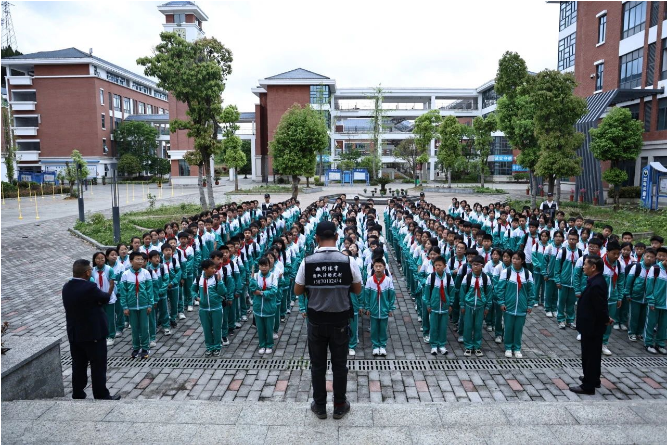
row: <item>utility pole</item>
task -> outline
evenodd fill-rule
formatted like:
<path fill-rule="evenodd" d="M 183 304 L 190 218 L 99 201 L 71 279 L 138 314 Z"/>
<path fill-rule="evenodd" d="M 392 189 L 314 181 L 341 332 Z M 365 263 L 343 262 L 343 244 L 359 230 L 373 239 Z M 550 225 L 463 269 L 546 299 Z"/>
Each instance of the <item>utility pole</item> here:
<path fill-rule="evenodd" d="M 2 21 L 2 49 L 10 47 L 14 50 L 17 50 L 17 44 L 16 37 L 11 16 L 10 6 L 15 6 L 7 1 L 2 1 L 2 9 L 3 13 L 1 23 Z"/>

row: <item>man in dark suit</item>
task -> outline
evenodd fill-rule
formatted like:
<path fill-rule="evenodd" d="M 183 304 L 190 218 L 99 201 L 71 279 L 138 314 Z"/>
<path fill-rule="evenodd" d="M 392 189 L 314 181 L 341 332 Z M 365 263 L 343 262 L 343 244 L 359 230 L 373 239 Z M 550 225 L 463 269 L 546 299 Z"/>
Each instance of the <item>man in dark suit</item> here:
<path fill-rule="evenodd" d="M 582 385 L 570 387 L 570 391 L 575 393 L 593 395 L 596 388 L 600 387 L 601 361 L 601 352 L 604 332 L 607 326 L 613 322 L 608 313 L 608 294 L 606 281 L 603 276 L 604 262 L 599 256 L 589 254 L 583 264 L 583 272 L 588 278 L 586 286 L 578 302 L 577 311 L 578 330 L 581 334 L 581 341 L 583 374 L 580 378 Z"/>
<path fill-rule="evenodd" d="M 107 293 L 101 291 L 94 282 L 90 281 L 92 270 L 91 263 L 83 258 L 74 262 L 73 267 L 73 278 L 65 284 L 62 290 L 63 303 L 66 313 L 67 334 L 69 339 L 72 359 L 72 371 L 73 399 L 86 399 L 86 394 L 84 390 L 87 384 L 87 364 L 91 363 L 91 377 L 94 399 L 116 400 L 121 399 L 119 395 L 111 396 L 106 386 L 107 348 L 105 340 L 108 334 L 108 326 L 107 319 L 103 306 L 109 302 L 111 296 Z"/>

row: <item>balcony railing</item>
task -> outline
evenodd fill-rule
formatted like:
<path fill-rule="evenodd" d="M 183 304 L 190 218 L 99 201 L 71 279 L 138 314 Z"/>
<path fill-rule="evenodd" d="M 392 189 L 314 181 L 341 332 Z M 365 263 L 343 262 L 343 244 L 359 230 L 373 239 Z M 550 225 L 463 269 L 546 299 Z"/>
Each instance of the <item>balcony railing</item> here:
<path fill-rule="evenodd" d="M 12 127 L 13 132 L 14 131 L 15 136 L 36 136 L 39 127 Z"/>
<path fill-rule="evenodd" d="M 34 101 L 11 101 L 10 103 L 13 110 L 16 111 L 34 111 L 36 106 L 36 102 Z"/>
<path fill-rule="evenodd" d="M 9 80 L 10 85 L 32 85 L 32 79 L 34 79 L 30 76 L 10 76 L 6 78 Z"/>

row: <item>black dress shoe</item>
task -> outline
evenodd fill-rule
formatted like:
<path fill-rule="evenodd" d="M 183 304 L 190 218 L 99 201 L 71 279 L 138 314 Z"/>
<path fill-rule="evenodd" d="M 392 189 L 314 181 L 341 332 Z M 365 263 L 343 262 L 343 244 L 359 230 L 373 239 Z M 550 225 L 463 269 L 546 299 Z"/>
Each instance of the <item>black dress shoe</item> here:
<path fill-rule="evenodd" d="M 105 398 L 101 398 L 104 400 L 120 400 L 121 398 L 120 394 L 116 394 L 114 395 L 110 395 Z"/>
<path fill-rule="evenodd" d="M 327 417 L 326 407 L 321 407 L 316 404 L 315 401 L 312 401 L 311 406 L 311 411 L 320 419 L 326 419 Z"/>
<path fill-rule="evenodd" d="M 579 379 L 582 382 L 584 382 L 584 376 L 580 376 Z M 601 387 L 601 384 L 599 384 L 594 387 L 599 388 Z"/>
<path fill-rule="evenodd" d="M 595 394 L 595 390 L 587 390 L 582 388 L 582 386 L 572 386 L 568 389 L 572 392 L 578 394 L 593 395 Z"/>
<path fill-rule="evenodd" d="M 345 403 L 338 405 L 335 404 L 333 414 L 333 418 L 336 419 L 340 419 L 344 417 L 350 410 L 350 404 L 347 400 Z"/>

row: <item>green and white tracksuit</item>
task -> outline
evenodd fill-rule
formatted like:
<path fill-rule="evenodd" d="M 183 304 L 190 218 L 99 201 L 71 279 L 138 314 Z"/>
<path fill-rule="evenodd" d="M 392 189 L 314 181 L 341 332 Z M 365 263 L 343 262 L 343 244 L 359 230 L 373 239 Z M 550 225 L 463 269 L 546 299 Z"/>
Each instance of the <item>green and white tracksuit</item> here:
<path fill-rule="evenodd" d="M 237 284 L 235 281 L 234 272 L 233 268 L 234 264 L 230 262 L 226 264 L 220 264 L 220 268 L 217 272 L 225 286 L 225 291 L 222 302 L 222 310 L 223 316 L 221 328 L 221 334 L 224 338 L 231 334 L 235 328 L 236 316 L 234 308 L 234 298 Z"/>
<path fill-rule="evenodd" d="M 435 272 L 430 273 L 426 280 L 423 292 L 423 300 L 425 305 L 428 310 L 430 330 L 429 332 L 430 344 L 432 348 L 444 348 L 446 344 L 448 317 L 449 309 L 455 297 L 454 279 L 445 271 L 440 276 Z"/>
<path fill-rule="evenodd" d="M 459 295 L 460 308 L 464 310 L 463 319 L 463 329 L 464 347 L 468 350 L 477 350 L 481 348 L 482 336 L 482 328 L 485 315 L 484 312 L 491 307 L 493 300 L 493 290 L 492 279 L 483 272 L 476 276 L 471 270 L 461 279 Z"/>
<path fill-rule="evenodd" d="M 568 246 L 564 246 L 556 255 L 554 276 L 556 285 L 560 285 L 558 303 L 557 322 L 560 323 L 564 322 L 569 324 L 575 322 L 575 304 L 576 300 L 575 293 L 575 288 L 577 284 L 575 280 L 575 267 L 578 260 L 583 254 L 577 247 L 572 250 Z"/>
<path fill-rule="evenodd" d="M 494 337 L 501 337 L 504 335 L 503 328 L 503 319 L 504 315 L 500 304 L 496 294 L 498 279 L 502 271 L 510 266 L 510 264 L 506 265 L 500 261 L 495 264 L 491 261 L 484 266 L 483 270 L 492 280 L 492 284 L 494 288 L 494 299 L 486 320 L 488 326 L 492 324 L 494 331 Z"/>
<path fill-rule="evenodd" d="M 138 270 L 131 268 L 124 272 L 118 285 L 118 290 L 123 310 L 129 310 L 130 314 L 129 316 L 132 333 L 132 342 L 133 350 L 143 349 L 148 351 L 150 342 L 149 335 L 149 322 L 147 309 L 152 308 L 154 299 L 153 282 L 153 278 L 147 270 L 142 268 Z"/>
<path fill-rule="evenodd" d="M 607 255 L 603 256 L 604 266 L 603 276 L 606 281 L 608 289 L 608 307 L 609 317 L 613 319 L 616 323 L 618 322 L 617 315 L 618 304 L 621 304 L 622 295 L 624 286 L 621 275 L 621 269 L 618 261 L 610 264 Z M 612 329 L 612 325 L 608 325 L 603 336 L 603 344 L 607 346 Z"/>
<path fill-rule="evenodd" d="M 373 349 L 387 347 L 387 330 L 389 315 L 395 309 L 396 297 L 392 279 L 391 277 L 385 275 L 379 280 L 374 273 L 367 280 L 364 290 L 365 309 L 370 313 L 371 340 Z"/>
<path fill-rule="evenodd" d="M 540 304 L 544 302 L 545 287 L 547 275 L 546 264 L 545 257 L 550 245 L 548 244 L 543 244 L 542 241 L 538 241 L 533 247 L 531 254 L 533 267 L 534 289 L 534 301 Z"/>
<path fill-rule="evenodd" d="M 166 288 L 163 288 L 162 271 L 159 265 L 156 269 L 153 265 L 149 263 L 146 269 L 151 274 L 153 281 L 153 305 L 151 313 L 148 315 L 149 323 L 149 338 L 151 342 L 156 340 L 157 325 L 161 320 L 161 316 L 166 322 L 166 328 L 169 328 L 169 323 L 168 316 L 166 312 Z"/>
<path fill-rule="evenodd" d="M 179 262 L 176 257 L 172 257 L 169 259 L 163 257 L 163 274 L 164 278 L 167 282 L 167 299 L 169 306 L 169 314 L 171 322 L 176 322 L 178 313 L 179 299 L 179 291 L 181 276 L 181 270 Z"/>
<path fill-rule="evenodd" d="M 647 281 L 647 300 L 649 309 L 647 315 L 645 330 L 645 346 L 650 346 L 655 345 L 658 347 L 666 348 L 667 326 L 666 299 L 666 288 L 667 276 L 663 264 L 659 262 L 660 273 L 656 279 L 652 273 Z M 654 332 L 654 327 L 657 327 L 656 338 Z"/>
<path fill-rule="evenodd" d="M 205 346 L 207 351 L 221 350 L 222 335 L 221 331 L 223 316 L 222 302 L 226 299 L 227 290 L 221 275 L 215 275 L 208 277 L 203 273 L 193 282 L 192 289 L 192 294 L 199 296 L 200 301 L 199 310 L 199 315 L 204 335 Z"/>
<path fill-rule="evenodd" d="M 105 265 L 100 269 L 99 267 L 95 266 L 92 271 L 90 281 L 95 283 L 101 291 L 108 293 L 111 285 L 111 282 L 116 280 L 116 275 L 113 268 L 109 265 Z M 116 310 L 115 310 L 117 298 L 115 290 L 114 292 L 113 290 L 109 303 L 104 305 L 104 308 L 108 323 L 108 339 L 115 339 L 115 329 L 116 323 L 115 319 L 116 315 Z"/>
<path fill-rule="evenodd" d="M 525 322 L 528 309 L 534 305 L 533 280 L 531 273 L 527 270 L 523 268 L 518 271 L 511 266 L 500 273 L 497 285 L 496 295 L 501 305 L 505 305 L 506 309 L 504 315 L 504 340 L 505 350 L 516 352 L 521 350 L 522 333 Z"/>
<path fill-rule="evenodd" d="M 193 305 L 192 285 L 195 275 L 195 255 L 193 247 L 188 246 L 184 249 L 179 246 L 178 245 L 177 250 L 180 254 L 179 259 L 181 262 L 181 279 L 184 280 L 184 284 L 182 288 L 183 292 L 183 305 L 186 307 Z"/>
<path fill-rule="evenodd" d="M 116 333 L 121 333 L 124 329 L 125 317 L 116 289 L 111 299 L 115 299 L 114 307 L 115 313 L 115 326 L 109 326 L 110 331 L 114 330 L 114 337 Z M 124 263 L 119 257 L 114 265 L 110 265 L 114 271 L 114 275 L 115 289 L 119 282 L 124 271 L 130 267 L 129 256 L 126 256 L 126 260 Z"/>
<path fill-rule="evenodd" d="M 644 335 L 644 331 L 648 308 L 646 296 L 647 286 L 647 282 L 650 276 L 654 276 L 656 265 L 648 265 L 643 260 L 631 266 L 625 280 L 624 294 L 624 298 L 628 300 L 630 304 L 630 313 L 628 329 L 628 335 Z"/>
<path fill-rule="evenodd" d="M 544 258 L 546 270 L 544 301 L 544 308 L 546 312 L 556 313 L 558 304 L 558 290 L 556 286 L 555 277 L 556 256 L 561 252 L 562 245 L 557 246 L 553 244 L 550 244 Z"/>
<path fill-rule="evenodd" d="M 253 311 L 258 334 L 260 348 L 273 348 L 273 328 L 274 318 L 276 311 L 276 296 L 278 292 L 278 277 L 270 272 L 265 276 L 260 271 L 252 275 L 249 286 L 249 291 L 253 299 Z M 258 290 L 263 293 L 259 295 L 254 294 Z"/>

